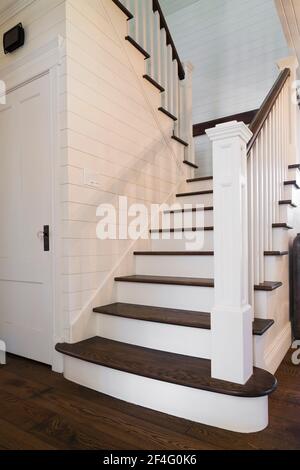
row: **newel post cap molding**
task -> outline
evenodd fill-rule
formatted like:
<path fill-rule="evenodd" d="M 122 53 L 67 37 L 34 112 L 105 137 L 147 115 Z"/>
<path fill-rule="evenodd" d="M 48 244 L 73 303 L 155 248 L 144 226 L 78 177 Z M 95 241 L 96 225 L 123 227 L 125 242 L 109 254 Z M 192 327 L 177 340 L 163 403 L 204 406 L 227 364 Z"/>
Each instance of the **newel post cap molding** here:
<path fill-rule="evenodd" d="M 242 122 L 234 121 L 230 121 L 230 122 L 219 124 L 213 128 L 205 130 L 207 134 L 211 141 L 215 141 L 222 140 L 230 138 L 239 137 L 247 144 L 251 138 L 253 134 L 246 125 Z"/>

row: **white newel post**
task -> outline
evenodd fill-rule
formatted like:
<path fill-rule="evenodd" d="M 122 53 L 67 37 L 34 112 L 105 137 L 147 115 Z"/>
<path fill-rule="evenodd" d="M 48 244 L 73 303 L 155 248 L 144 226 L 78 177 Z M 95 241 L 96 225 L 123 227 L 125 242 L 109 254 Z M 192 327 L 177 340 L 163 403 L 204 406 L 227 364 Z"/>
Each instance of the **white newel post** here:
<path fill-rule="evenodd" d="M 289 160 L 289 164 L 295 164 L 300 162 L 299 147 L 300 120 L 299 112 L 299 108 L 297 102 L 297 86 L 299 83 L 297 80 L 297 70 L 299 66 L 299 62 L 295 56 L 289 56 L 278 61 L 277 65 L 280 71 L 284 70 L 286 68 L 290 69 L 291 73 L 290 80 L 290 143 Z"/>
<path fill-rule="evenodd" d="M 253 134 L 244 123 L 233 121 L 228 123 L 218 125 L 206 132 L 213 144 L 213 171 L 214 211 L 214 305 L 211 316 L 212 348 L 212 377 L 236 383 L 245 384 L 253 372 L 253 348 L 252 325 L 253 317 L 252 308 L 249 304 L 248 265 L 248 229 L 247 178 L 247 144 Z"/>
<path fill-rule="evenodd" d="M 192 92 L 193 88 L 192 83 L 192 76 L 194 68 L 191 62 L 187 62 L 183 64 L 185 75 L 185 79 L 180 81 L 180 110 L 179 129 L 180 137 L 186 141 L 189 145 L 186 149 L 186 154 L 185 159 L 191 163 L 195 163 L 195 151 L 193 133 L 193 99 Z"/>

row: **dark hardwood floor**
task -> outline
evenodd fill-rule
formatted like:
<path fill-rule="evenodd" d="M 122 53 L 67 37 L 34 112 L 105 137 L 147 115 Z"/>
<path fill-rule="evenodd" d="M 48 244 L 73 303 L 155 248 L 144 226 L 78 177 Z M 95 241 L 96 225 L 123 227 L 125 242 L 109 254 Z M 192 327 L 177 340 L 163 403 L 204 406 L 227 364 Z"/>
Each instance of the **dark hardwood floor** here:
<path fill-rule="evenodd" d="M 291 352 L 286 357 L 276 375 L 280 384 L 270 399 L 270 424 L 267 429 L 259 433 L 244 435 L 226 431 L 173 417 L 129 404 L 98 393 L 67 381 L 60 375 L 54 373 L 46 366 L 21 358 L 9 355 L 7 366 L 0 366 L 0 449 L 58 449 L 155 450 L 250 449 L 300 449 L 300 367 L 291 364 Z"/>

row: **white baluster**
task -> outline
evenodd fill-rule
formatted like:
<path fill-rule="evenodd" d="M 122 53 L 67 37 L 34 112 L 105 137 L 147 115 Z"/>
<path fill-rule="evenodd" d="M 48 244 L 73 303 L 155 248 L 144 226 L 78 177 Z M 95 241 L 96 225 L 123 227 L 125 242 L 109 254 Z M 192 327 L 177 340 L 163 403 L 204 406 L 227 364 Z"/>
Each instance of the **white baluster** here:
<path fill-rule="evenodd" d="M 276 141 L 276 152 L 275 173 L 275 180 L 276 178 L 275 187 L 275 199 L 274 203 L 275 207 L 275 222 L 279 222 L 279 205 L 278 207 L 279 197 L 280 180 L 279 169 L 279 154 L 280 150 L 279 145 L 279 131 L 280 133 L 279 124 L 279 103 L 280 102 L 276 101 L 275 106 L 275 113 L 276 123 L 275 127 Z"/>
<path fill-rule="evenodd" d="M 186 62 L 183 66 L 184 68 L 185 76 L 184 80 L 179 80 L 179 108 L 180 112 L 179 119 L 180 137 L 188 143 L 185 153 L 185 159 L 191 163 L 195 163 L 195 146 L 193 134 L 193 93 L 192 80 L 193 66 L 190 62 Z"/>
<path fill-rule="evenodd" d="M 254 306 L 254 258 L 254 170 L 253 166 L 254 152 L 252 147 L 247 163 L 248 169 L 248 224 L 249 230 L 248 245 L 249 267 L 249 301 L 250 305 Z"/>
<path fill-rule="evenodd" d="M 138 29 L 139 25 L 138 8 L 138 0 L 129 0 L 129 4 L 128 8 L 131 13 L 133 14 L 133 18 L 128 21 L 128 32 L 129 36 L 133 38 L 136 42 L 138 39 Z"/>
<path fill-rule="evenodd" d="M 268 240 L 269 232 L 269 223 L 268 198 L 269 190 L 268 183 L 269 185 L 268 176 L 268 157 L 269 159 L 268 150 L 268 119 L 267 119 L 264 126 L 264 131 L 263 152 L 264 156 L 263 167 L 263 173 L 264 195 L 264 224 L 263 228 L 264 232 L 264 251 L 269 250 L 269 238 Z"/>
<path fill-rule="evenodd" d="M 155 19 L 152 7 L 152 0 L 147 0 L 145 4 L 146 16 L 146 41 L 145 50 L 149 53 L 150 57 L 147 61 L 146 68 L 147 66 L 147 74 L 151 77 L 155 79 L 155 71 L 157 56 L 157 50 L 155 49 L 154 42 L 155 29 L 154 20 Z"/>
<path fill-rule="evenodd" d="M 160 30 L 161 36 L 161 84 L 165 90 L 162 96 L 162 105 L 166 110 L 168 106 L 168 94 L 169 92 L 167 80 L 168 80 L 168 64 L 167 47 L 167 43 L 166 32 L 164 28 Z"/>
<path fill-rule="evenodd" d="M 268 245 L 267 250 L 272 252 L 273 248 L 273 242 L 272 237 L 273 233 L 272 224 L 273 223 L 272 218 L 272 156 L 271 133 L 272 131 L 270 115 L 267 120 L 266 138 L 267 148 L 267 162 L 266 166 L 267 186 L 268 187 L 267 194 L 267 221 L 268 241 Z"/>
<path fill-rule="evenodd" d="M 156 81 L 160 84 L 162 84 L 161 71 L 162 67 L 161 46 L 161 38 L 160 21 L 160 17 L 158 12 L 157 10 L 154 14 L 154 33 L 153 33 L 155 56 L 155 61 L 153 69 L 154 69 L 154 77 Z"/>
<path fill-rule="evenodd" d="M 271 113 L 271 131 L 272 153 L 272 168 L 271 166 L 272 174 L 272 224 L 276 222 L 276 202 L 275 204 L 276 198 L 276 137 L 275 133 L 276 133 L 275 125 L 276 121 L 275 114 L 275 107 L 274 107 Z"/>
<path fill-rule="evenodd" d="M 295 56 L 291 56 L 286 58 L 282 59 L 277 62 L 278 67 L 281 71 L 286 68 L 290 69 L 291 75 L 289 81 L 290 84 L 289 89 L 289 125 L 290 132 L 289 141 L 289 156 L 288 158 L 289 164 L 300 163 L 299 144 L 299 134 L 300 122 L 299 109 L 297 104 L 296 95 L 296 89 L 295 84 L 297 80 L 297 70 L 299 66 L 298 60 Z"/>
<path fill-rule="evenodd" d="M 259 136 L 253 146 L 253 197 L 254 217 L 253 221 L 254 229 L 254 244 L 253 242 L 254 250 L 254 282 L 256 286 L 260 283 L 259 272 L 259 264 L 257 260 L 259 259 L 259 188 L 258 165 L 258 152 Z"/>
<path fill-rule="evenodd" d="M 283 163 L 283 158 L 284 150 L 283 143 L 284 145 L 283 136 L 283 125 L 284 127 L 283 118 L 283 89 L 278 97 L 279 101 L 279 138 L 280 142 L 279 149 L 280 147 L 279 162 L 279 198 L 278 203 L 279 205 L 279 201 L 283 199 L 283 188 L 284 188 L 283 184 L 284 180 Z"/>
<path fill-rule="evenodd" d="M 148 19 L 147 10 L 147 0 L 143 0 L 138 2 L 138 15 L 139 19 L 138 42 L 140 46 L 144 49 L 146 49 L 147 37 L 147 17 Z"/>
<path fill-rule="evenodd" d="M 174 127 L 175 131 L 175 135 L 179 136 L 180 138 L 180 132 L 179 125 L 180 121 L 179 108 L 179 87 L 178 68 L 178 64 L 176 60 L 174 60 L 173 63 L 173 108 L 174 114 L 177 118 L 177 120 Z"/>
<path fill-rule="evenodd" d="M 264 173 L 264 162 L 265 158 L 264 149 L 265 131 L 265 127 L 263 127 L 260 134 L 257 159 L 258 157 L 258 182 L 259 186 L 258 190 L 259 204 L 259 216 L 258 220 L 259 234 L 259 256 L 258 260 L 259 264 L 259 277 L 260 283 L 264 281 L 264 250 L 265 252 L 264 243 L 264 238 L 265 216 L 264 208 L 265 200 L 265 196 Z"/>
<path fill-rule="evenodd" d="M 167 45 L 167 59 L 168 57 L 167 64 L 168 65 L 167 72 L 167 77 L 168 97 L 168 111 L 172 114 L 174 114 L 174 108 L 173 110 L 174 104 L 174 84 L 173 65 L 173 61 L 172 56 L 173 54 L 171 45 Z"/>

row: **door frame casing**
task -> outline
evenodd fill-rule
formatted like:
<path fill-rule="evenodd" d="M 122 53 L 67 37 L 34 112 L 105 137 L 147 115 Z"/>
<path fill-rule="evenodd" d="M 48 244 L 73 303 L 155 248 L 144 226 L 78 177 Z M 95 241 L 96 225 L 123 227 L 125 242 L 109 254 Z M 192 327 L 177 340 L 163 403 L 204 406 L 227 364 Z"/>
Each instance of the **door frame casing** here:
<path fill-rule="evenodd" d="M 65 42 L 63 37 L 58 36 L 41 48 L 37 50 L 32 51 L 21 58 L 6 66 L 0 66 L 0 79 L 4 81 L 8 92 L 18 88 L 29 82 L 37 79 L 44 75 L 49 74 L 50 112 L 50 143 L 51 141 L 50 154 L 51 173 L 49 176 L 51 180 L 51 206 L 52 224 L 51 231 L 52 235 L 51 246 L 51 284 L 52 312 L 51 325 L 52 371 L 63 373 L 63 360 L 61 355 L 55 351 L 54 345 L 58 342 L 64 341 L 64 323 L 62 303 L 61 276 L 62 278 L 61 261 L 61 208 L 60 187 L 61 165 L 60 140 L 60 106 L 59 102 L 60 92 L 60 68 L 65 49 Z"/>

